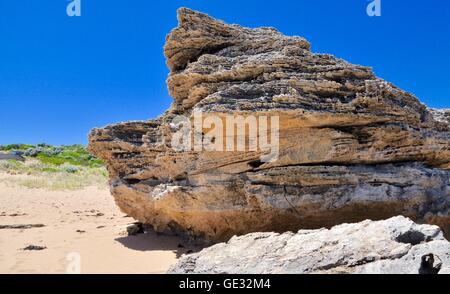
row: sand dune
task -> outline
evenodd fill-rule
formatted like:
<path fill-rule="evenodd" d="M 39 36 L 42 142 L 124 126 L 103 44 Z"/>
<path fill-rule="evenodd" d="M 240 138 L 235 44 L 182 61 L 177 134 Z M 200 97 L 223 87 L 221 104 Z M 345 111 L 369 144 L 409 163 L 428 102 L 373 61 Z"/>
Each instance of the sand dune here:
<path fill-rule="evenodd" d="M 126 233 L 126 227 L 135 221 L 120 212 L 106 188 L 91 187 L 75 191 L 48 191 L 41 189 L 31 189 L 1 181 L 0 186 L 0 225 L 4 227 L 0 232 L 0 273 L 160 273 L 164 273 L 177 259 L 180 255 L 193 248 L 178 248 L 182 241 L 175 236 L 157 235 L 153 232 L 131 236 Z M 31 248 L 43 250 L 22 250 L 29 245 L 35 245 Z M 14 175 L 0 174 L 3 180 Z M 16 225 L 33 225 L 19 228 Z"/>

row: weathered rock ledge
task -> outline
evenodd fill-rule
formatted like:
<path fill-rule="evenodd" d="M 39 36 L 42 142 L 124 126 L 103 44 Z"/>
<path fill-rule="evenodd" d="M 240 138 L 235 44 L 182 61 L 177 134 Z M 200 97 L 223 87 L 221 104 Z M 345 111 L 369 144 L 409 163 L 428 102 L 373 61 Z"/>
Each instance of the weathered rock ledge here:
<path fill-rule="evenodd" d="M 450 138 L 448 112 L 429 110 L 414 96 L 375 76 L 370 68 L 352 64 L 330 55 L 312 53 L 308 42 L 300 37 L 287 37 L 272 28 L 251 29 L 224 23 L 201 13 L 182 8 L 178 12 L 179 26 L 168 35 L 164 51 L 171 72 L 166 84 L 174 101 L 170 109 L 157 119 L 143 122 L 126 122 L 92 130 L 89 137 L 89 148 L 92 153 L 106 161 L 110 177 L 111 191 L 120 209 L 142 222 L 152 225 L 157 231 L 171 230 L 191 237 L 214 242 L 228 240 L 231 236 L 260 231 L 283 232 L 328 227 L 345 222 L 358 222 L 369 218 L 375 220 L 404 215 L 416 221 L 440 225 L 446 233 L 450 233 Z M 170 144 L 180 127 L 172 121 L 178 114 L 192 119 L 194 112 L 202 112 L 204 119 L 230 115 L 279 117 L 279 155 L 276 161 L 260 161 L 264 150 L 223 152 L 201 150 L 175 151 Z"/>
<path fill-rule="evenodd" d="M 301 230 L 296 233 L 254 233 L 233 238 L 226 243 L 220 243 L 196 253 L 184 256 L 170 269 L 168 273 L 187 274 L 303 274 L 340 274 L 344 273 L 363 274 L 432 274 L 443 273 L 450 274 L 450 243 L 445 240 L 439 227 L 430 225 L 418 225 L 406 218 L 399 216 L 387 220 L 374 222 L 368 220 L 355 224 L 341 224 L 330 229 L 306 230 Z"/>

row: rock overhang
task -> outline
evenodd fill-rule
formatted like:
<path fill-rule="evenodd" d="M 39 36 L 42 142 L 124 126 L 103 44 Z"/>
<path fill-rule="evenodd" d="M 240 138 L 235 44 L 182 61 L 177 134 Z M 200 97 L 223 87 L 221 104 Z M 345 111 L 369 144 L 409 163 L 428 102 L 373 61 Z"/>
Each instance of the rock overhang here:
<path fill-rule="evenodd" d="M 195 11 L 183 8 L 178 11 L 179 25 L 167 36 L 164 51 L 170 72 L 167 84 L 174 101 L 170 109 L 157 119 L 144 122 L 122 123 L 91 131 L 89 148 L 96 155 L 105 160 L 110 174 L 112 193 L 123 211 L 158 230 L 170 230 L 210 241 L 225 240 L 233 235 L 257 231 L 281 231 L 334 225 L 341 222 L 358 221 L 368 218 L 379 219 L 401 214 L 422 222 L 438 223 L 446 230 L 449 223 L 450 191 L 449 187 L 450 145 L 449 125 L 444 111 L 430 111 L 414 96 L 375 76 L 370 68 L 352 64 L 330 55 L 312 53 L 308 42 L 300 37 L 288 37 L 270 28 L 251 29 L 227 24 Z M 203 150 L 176 151 L 169 145 L 176 131 L 173 120 L 181 115 L 192 122 L 196 112 L 201 112 L 204 119 L 229 116 L 279 116 L 279 156 L 275 162 L 259 162 L 262 152 L 214 152 Z M 244 133 L 245 141 L 250 134 Z"/>

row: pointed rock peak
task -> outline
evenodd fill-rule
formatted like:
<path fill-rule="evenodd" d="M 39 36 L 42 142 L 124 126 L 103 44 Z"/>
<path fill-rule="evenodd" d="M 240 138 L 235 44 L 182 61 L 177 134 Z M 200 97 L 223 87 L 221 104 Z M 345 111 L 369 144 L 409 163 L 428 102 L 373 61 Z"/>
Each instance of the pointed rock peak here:
<path fill-rule="evenodd" d="M 178 11 L 178 27 L 171 31 L 166 40 L 164 51 L 168 66 L 172 73 L 184 70 L 188 64 L 195 62 L 203 55 L 218 55 L 223 56 L 222 51 L 227 48 L 229 57 L 241 55 L 255 55 L 259 53 L 280 51 L 288 45 L 293 45 L 301 50 L 310 50 L 310 45 L 304 38 L 298 37 L 291 37 L 285 36 L 275 29 L 271 28 L 260 28 L 252 29 L 232 24 L 227 24 L 220 20 L 215 19 L 205 14 L 186 8 L 180 8 Z"/>
<path fill-rule="evenodd" d="M 178 22 L 179 27 L 189 27 L 197 25 L 201 25 L 204 21 L 211 22 L 223 23 L 222 21 L 216 20 L 208 15 L 185 7 L 182 7 L 177 10 Z"/>

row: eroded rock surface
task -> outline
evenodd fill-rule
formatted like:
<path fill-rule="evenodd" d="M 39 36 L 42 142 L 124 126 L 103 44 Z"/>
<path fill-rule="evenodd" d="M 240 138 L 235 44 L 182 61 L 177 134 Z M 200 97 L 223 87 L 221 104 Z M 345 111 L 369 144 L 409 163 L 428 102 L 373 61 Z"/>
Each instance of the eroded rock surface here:
<path fill-rule="evenodd" d="M 233 238 L 226 243 L 220 243 L 196 253 L 184 256 L 170 269 L 168 273 L 223 274 L 295 274 L 324 273 L 328 274 L 345 273 L 388 274 L 425 274 L 450 273 L 450 244 L 443 236 L 439 227 L 430 225 L 419 225 L 404 217 L 400 216 L 382 221 L 371 221 L 367 220 L 356 224 L 341 224 L 330 229 L 306 230 L 301 230 L 296 233 L 287 232 L 282 234 L 272 233 L 254 233 Z"/>
<path fill-rule="evenodd" d="M 447 124 L 450 125 L 450 109 L 430 109 L 433 115 L 436 120 Z"/>
<path fill-rule="evenodd" d="M 124 212 L 143 223 L 150 224 L 158 231 L 170 230 L 212 242 L 227 240 L 233 235 L 259 231 L 281 231 L 328 227 L 344 222 L 356 222 L 369 218 L 377 220 L 403 214 L 417 221 L 437 224 L 449 233 L 450 185 L 450 133 L 447 112 L 431 111 L 414 96 L 375 76 L 370 68 L 352 64 L 330 55 L 312 53 L 308 42 L 300 37 L 287 37 L 272 28 L 249 29 L 236 25 L 229 25 L 203 14 L 184 8 L 178 11 L 179 26 L 168 35 L 164 51 L 171 72 L 167 82 L 170 94 L 174 100 L 172 107 L 156 120 L 120 123 L 91 131 L 89 148 L 92 153 L 105 160 L 110 176 L 111 190 L 116 202 Z M 232 115 L 279 116 L 279 155 L 276 161 L 260 161 L 264 150 L 223 152 L 199 150 L 176 151 L 170 143 L 180 128 L 172 121 L 178 114 L 191 118 L 194 112 L 201 112 L 204 118 Z"/>

